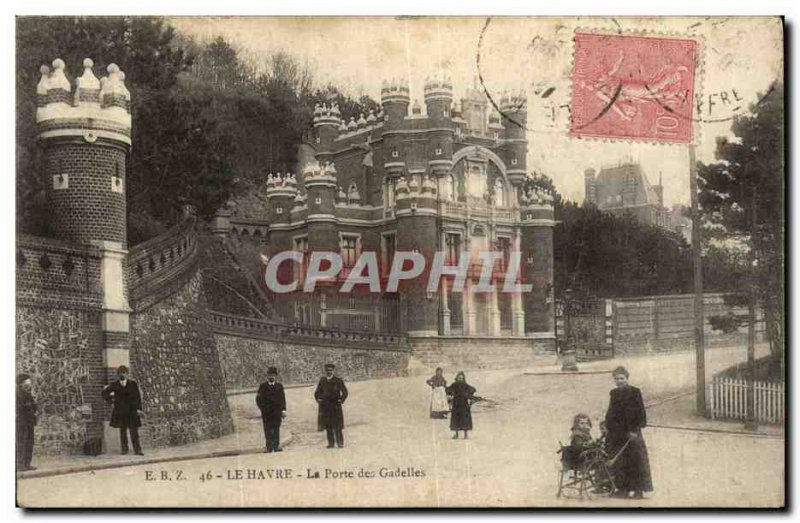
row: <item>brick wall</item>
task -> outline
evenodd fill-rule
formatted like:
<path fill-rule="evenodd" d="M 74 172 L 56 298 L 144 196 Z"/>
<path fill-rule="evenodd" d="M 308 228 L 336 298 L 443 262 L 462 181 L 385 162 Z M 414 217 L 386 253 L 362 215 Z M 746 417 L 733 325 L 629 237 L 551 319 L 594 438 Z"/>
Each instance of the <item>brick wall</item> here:
<path fill-rule="evenodd" d="M 124 188 L 126 173 L 126 152 L 121 148 L 96 144 L 61 142 L 48 146 L 45 180 L 47 196 L 52 214 L 55 237 L 80 243 L 88 243 L 93 240 L 115 241 L 126 244 L 126 197 Z M 54 189 L 53 176 L 66 175 L 67 189 Z M 122 187 L 119 192 L 112 190 L 112 180 L 115 176 L 121 178 Z"/>
<path fill-rule="evenodd" d="M 77 245 L 64 241 L 21 234 L 17 239 L 16 252 L 16 298 L 18 304 L 25 304 L 73 309 L 99 309 L 102 301 L 100 285 L 100 265 L 101 255 L 98 248 L 86 245 Z"/>

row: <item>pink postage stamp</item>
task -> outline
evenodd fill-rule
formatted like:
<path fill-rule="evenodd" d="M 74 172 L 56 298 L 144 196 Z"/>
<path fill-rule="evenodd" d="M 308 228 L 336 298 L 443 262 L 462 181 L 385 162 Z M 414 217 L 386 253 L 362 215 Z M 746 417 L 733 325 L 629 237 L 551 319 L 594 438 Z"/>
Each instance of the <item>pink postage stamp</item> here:
<path fill-rule="evenodd" d="M 697 44 L 694 40 L 652 36 L 581 33 L 575 33 L 575 47 L 571 105 L 572 121 L 570 134 L 574 136 L 642 140 L 679 143 L 690 143 L 693 138 L 693 101 L 695 94 L 695 72 Z"/>

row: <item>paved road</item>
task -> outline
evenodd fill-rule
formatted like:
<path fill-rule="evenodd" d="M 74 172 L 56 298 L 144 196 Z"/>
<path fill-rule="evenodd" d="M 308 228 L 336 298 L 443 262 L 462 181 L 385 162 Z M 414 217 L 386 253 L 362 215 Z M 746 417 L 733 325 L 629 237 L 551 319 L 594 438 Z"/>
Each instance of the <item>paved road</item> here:
<path fill-rule="evenodd" d="M 351 395 L 345 407 L 346 448 L 326 450 L 323 435 L 315 431 L 315 407 L 309 389 L 289 390 L 290 429 L 295 433 L 295 441 L 281 454 L 265 454 L 124 468 L 19 481 L 20 504 L 31 506 L 192 506 L 215 507 L 265 506 L 548 506 L 564 507 L 603 506 L 630 506 L 633 501 L 607 500 L 588 502 L 555 499 L 558 440 L 566 441 L 571 417 L 579 410 L 600 418 L 606 406 L 611 382 L 609 375 L 553 376 L 527 376 L 521 369 L 467 373 L 467 378 L 491 404 L 478 404 L 474 410 L 475 429 L 469 440 L 453 440 L 446 421 L 427 418 L 428 393 L 420 377 L 377 380 L 350 384 Z M 678 431 L 650 428 L 644 431 L 650 454 L 656 491 L 640 504 L 647 507 L 676 506 L 780 506 L 783 502 L 784 439 Z M 629 361 L 632 383 L 643 386 L 646 401 L 671 395 L 686 388 L 692 377 L 684 356 Z M 247 409 L 252 397 L 232 397 L 235 409 Z"/>

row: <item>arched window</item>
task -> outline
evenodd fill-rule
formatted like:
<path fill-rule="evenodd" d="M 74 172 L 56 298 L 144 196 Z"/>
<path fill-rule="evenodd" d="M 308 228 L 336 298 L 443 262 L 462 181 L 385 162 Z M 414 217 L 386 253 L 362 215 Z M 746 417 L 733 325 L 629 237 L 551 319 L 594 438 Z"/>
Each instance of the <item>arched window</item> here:
<path fill-rule="evenodd" d="M 494 206 L 506 206 L 506 193 L 505 186 L 502 180 L 498 177 L 495 182 L 494 187 Z"/>

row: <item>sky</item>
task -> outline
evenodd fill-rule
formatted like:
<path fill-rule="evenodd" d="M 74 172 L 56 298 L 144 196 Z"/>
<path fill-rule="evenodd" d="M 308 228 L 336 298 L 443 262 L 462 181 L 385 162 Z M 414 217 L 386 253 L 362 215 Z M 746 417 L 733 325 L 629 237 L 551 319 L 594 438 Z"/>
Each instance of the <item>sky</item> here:
<path fill-rule="evenodd" d="M 598 18 L 556 17 L 534 18 L 504 17 L 353 17 L 302 18 L 298 17 L 194 17 L 169 19 L 174 26 L 202 41 L 222 36 L 258 61 L 277 51 L 285 51 L 310 67 L 320 85 L 330 82 L 351 95 L 368 94 L 379 101 L 381 81 L 402 76 L 409 78 L 412 99 L 418 99 L 423 107 L 422 90 L 426 77 L 444 69 L 453 79 L 456 100 L 476 82 L 480 70 L 481 84 L 493 97 L 507 90 L 523 90 L 528 96 L 528 167 L 549 175 L 566 198 L 582 202 L 584 195 L 584 169 L 616 165 L 629 159 L 641 163 L 651 183 L 658 183 L 659 175 L 663 178 L 665 205 L 689 203 L 688 146 L 575 138 L 568 134 L 568 113 L 566 108 L 570 104 L 573 66 L 573 34 L 578 30 L 691 38 L 699 43 L 699 62 L 695 76 L 696 95 L 701 101 L 701 112 L 695 111 L 696 159 L 706 163 L 713 162 L 716 137 L 729 133 L 732 116 L 747 113 L 774 81 L 783 77 L 783 35 L 779 18 Z M 541 95 L 552 88 L 551 94 L 545 99 Z"/>

